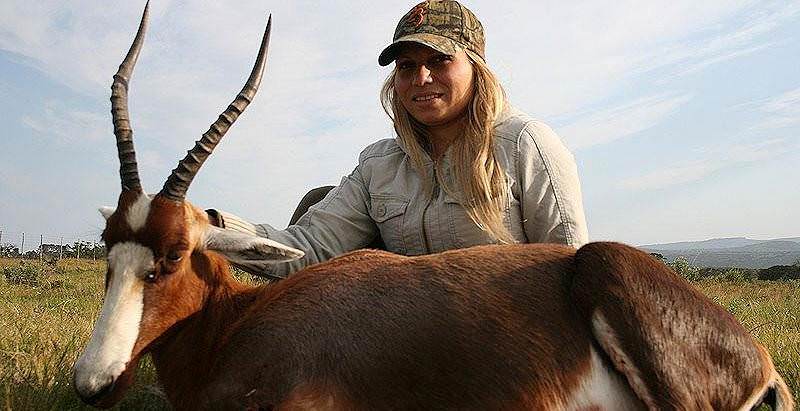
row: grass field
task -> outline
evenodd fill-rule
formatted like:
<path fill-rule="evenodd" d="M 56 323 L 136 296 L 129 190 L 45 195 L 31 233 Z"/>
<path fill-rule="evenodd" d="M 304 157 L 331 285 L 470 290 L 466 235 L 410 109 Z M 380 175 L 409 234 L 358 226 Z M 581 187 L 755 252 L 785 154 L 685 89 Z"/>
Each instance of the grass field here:
<path fill-rule="evenodd" d="M 85 408 L 72 390 L 70 378 L 71 367 L 90 334 L 92 324 L 99 311 L 102 297 L 104 262 L 65 260 L 39 277 L 37 283 L 11 284 L 4 278 L 0 278 L 0 410 L 64 410 Z M 700 289 L 739 318 L 742 322 L 772 353 L 778 368 L 791 387 L 796 397 L 800 397 L 800 282 L 729 282 L 708 280 L 696 283 Z M 137 382 L 116 409 L 164 409 L 168 407 L 164 397 L 157 384 L 153 367 L 149 361 L 143 361 L 137 374 Z M 18 267 L 18 261 L 0 259 L 0 271 L 6 267 Z"/>

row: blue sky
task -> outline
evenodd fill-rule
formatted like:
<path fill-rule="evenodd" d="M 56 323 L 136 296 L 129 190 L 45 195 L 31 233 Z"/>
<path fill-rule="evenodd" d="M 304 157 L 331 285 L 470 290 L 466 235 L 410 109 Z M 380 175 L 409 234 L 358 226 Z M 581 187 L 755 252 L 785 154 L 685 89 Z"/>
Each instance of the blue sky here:
<path fill-rule="evenodd" d="M 479 17 L 487 30 L 487 58 L 502 80 L 513 104 L 553 126 L 575 155 L 579 165 L 591 238 L 639 244 L 736 236 L 768 238 L 800 236 L 800 27 L 799 1 L 507 1 L 499 8 L 494 0 L 464 1 Z M 176 162 L 238 92 L 251 66 L 268 13 L 274 14 L 274 28 L 266 76 L 258 96 L 197 177 L 188 195 L 196 205 L 226 209 L 258 222 L 284 226 L 298 200 L 310 187 L 336 183 L 354 167 L 359 151 L 374 140 L 393 136 L 390 125 L 378 102 L 378 90 L 389 69 L 377 66 L 377 54 L 389 42 L 398 18 L 415 4 L 404 1 L 301 1 L 283 2 L 242 0 L 235 3 L 153 0 L 150 30 L 131 84 L 130 105 L 142 181 L 148 191 L 157 191 Z M 96 207 L 115 204 L 119 188 L 116 155 L 108 103 L 110 80 L 133 37 L 143 4 L 90 1 L 5 1 L 0 4 L 0 106 L 4 126 L 0 130 L 0 228 L 6 241 L 18 242 L 20 233 L 53 241 L 59 238 L 97 240 L 103 224 Z"/>

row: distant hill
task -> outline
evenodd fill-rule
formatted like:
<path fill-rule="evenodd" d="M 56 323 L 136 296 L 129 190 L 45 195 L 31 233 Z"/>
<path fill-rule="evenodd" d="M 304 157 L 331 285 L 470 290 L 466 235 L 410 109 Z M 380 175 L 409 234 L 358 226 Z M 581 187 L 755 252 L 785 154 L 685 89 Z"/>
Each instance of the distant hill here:
<path fill-rule="evenodd" d="M 741 247 L 730 248 L 722 249 L 726 251 L 739 252 L 768 251 L 800 251 L 800 242 L 789 241 L 785 240 L 772 240 L 749 245 Z"/>
<path fill-rule="evenodd" d="M 789 242 L 800 243 L 800 237 L 765 240 L 760 240 L 750 239 L 743 237 L 736 237 L 734 238 L 725 238 L 711 239 L 702 241 L 682 242 L 659 244 L 642 245 L 638 248 L 669 250 L 687 250 L 702 249 L 706 250 L 744 247 L 759 244 L 777 241 L 785 241 Z"/>
<path fill-rule="evenodd" d="M 651 244 L 638 247 L 648 252 L 662 254 L 668 261 L 672 261 L 681 256 L 687 259 L 691 265 L 702 267 L 730 267 L 753 268 L 766 268 L 776 265 L 790 265 L 800 260 L 800 237 L 760 240 L 749 239 L 744 237 L 724 238 L 690 242 L 681 242 L 662 244 Z"/>

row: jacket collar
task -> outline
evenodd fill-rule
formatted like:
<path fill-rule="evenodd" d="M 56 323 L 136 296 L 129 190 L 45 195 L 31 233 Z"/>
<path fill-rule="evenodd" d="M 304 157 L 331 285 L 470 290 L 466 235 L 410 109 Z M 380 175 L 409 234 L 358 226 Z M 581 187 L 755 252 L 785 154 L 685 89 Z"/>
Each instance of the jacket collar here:
<path fill-rule="evenodd" d="M 506 103 L 504 109 L 494 124 L 495 129 L 499 127 L 513 117 L 518 116 L 521 112 L 509 103 Z M 449 161 L 451 150 L 449 147 L 445 153 L 442 160 L 442 164 L 445 170 L 449 169 Z M 397 136 L 394 137 L 397 144 L 406 155 L 408 155 L 408 149 L 404 142 Z M 426 167 L 432 164 L 433 162 L 428 153 L 423 153 L 423 163 Z"/>

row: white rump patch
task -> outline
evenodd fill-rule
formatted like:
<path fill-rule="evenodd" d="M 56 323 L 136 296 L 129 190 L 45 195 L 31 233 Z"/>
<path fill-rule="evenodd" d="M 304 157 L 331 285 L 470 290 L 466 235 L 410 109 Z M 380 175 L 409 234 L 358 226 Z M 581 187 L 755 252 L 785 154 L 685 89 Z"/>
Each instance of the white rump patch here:
<path fill-rule="evenodd" d="M 129 225 L 134 232 L 138 231 L 145 226 L 150 209 L 151 199 L 147 194 L 143 194 L 127 209 L 126 220 Z"/>
<path fill-rule="evenodd" d="M 654 400 L 650 395 L 641 373 L 632 359 L 623 349 L 618 337 L 611 326 L 600 311 L 596 310 L 592 316 L 592 330 L 595 337 L 602 348 L 616 366 L 620 373 L 625 375 L 626 385 L 635 393 L 638 399 L 650 409 L 654 409 L 658 408 Z"/>
<path fill-rule="evenodd" d="M 642 410 L 646 408 L 627 384 L 624 378 L 601 360 L 594 347 L 591 347 L 591 370 L 585 377 L 580 386 L 572 395 L 565 410 L 595 409 L 604 410 L 619 410 L 623 411 L 632 410 Z"/>
<path fill-rule="evenodd" d="M 110 280 L 100 315 L 95 324 L 89 343 L 75 364 L 75 386 L 82 396 L 90 397 L 114 381 L 125 369 L 131 358 L 133 348 L 138 338 L 140 323 L 143 311 L 143 275 L 154 268 L 154 256 L 150 249 L 134 243 L 125 242 L 115 245 L 108 254 Z"/>

